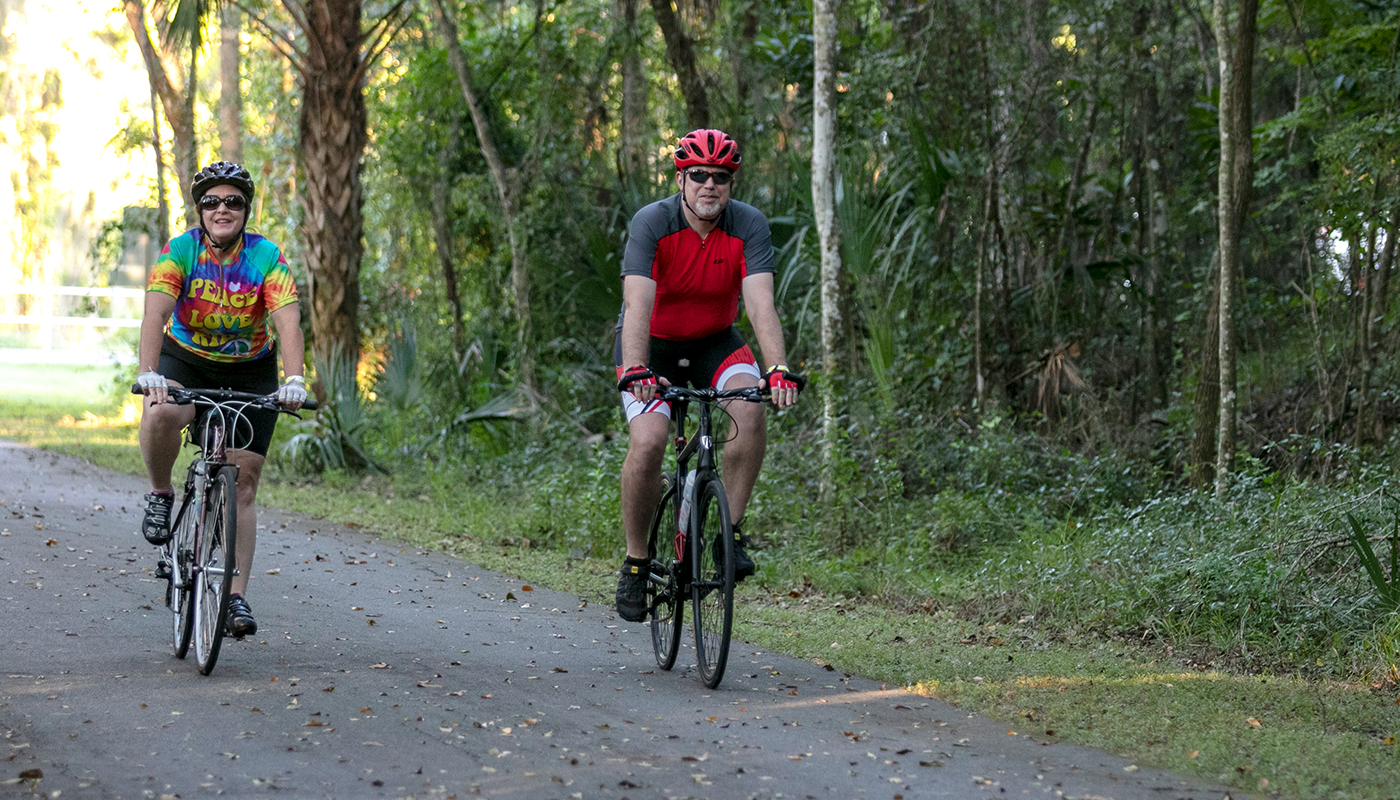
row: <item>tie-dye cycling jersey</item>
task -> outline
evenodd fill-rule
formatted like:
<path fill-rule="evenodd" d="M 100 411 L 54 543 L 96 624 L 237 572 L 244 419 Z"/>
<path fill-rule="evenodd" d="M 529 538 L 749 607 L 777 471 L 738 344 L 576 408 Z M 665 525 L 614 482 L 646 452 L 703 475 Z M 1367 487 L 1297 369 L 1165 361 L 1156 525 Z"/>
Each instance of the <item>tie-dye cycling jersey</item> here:
<path fill-rule="evenodd" d="M 185 350 L 212 361 L 229 364 L 265 356 L 273 347 L 269 334 L 269 314 L 297 300 L 296 283 L 277 245 L 258 234 L 244 233 L 242 248 L 224 265 L 202 244 L 202 231 L 197 227 L 171 240 L 158 258 L 148 280 L 148 291 L 160 292 L 176 298 L 176 308 L 166 328 L 168 335 Z"/>

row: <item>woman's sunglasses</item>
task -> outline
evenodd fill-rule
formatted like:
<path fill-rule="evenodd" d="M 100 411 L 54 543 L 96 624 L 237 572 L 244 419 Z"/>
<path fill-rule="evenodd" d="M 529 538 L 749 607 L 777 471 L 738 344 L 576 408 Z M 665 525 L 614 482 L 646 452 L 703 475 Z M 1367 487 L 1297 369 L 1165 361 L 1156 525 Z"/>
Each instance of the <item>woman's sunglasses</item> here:
<path fill-rule="evenodd" d="M 236 212 L 244 210 L 248 207 L 248 201 L 243 195 L 237 194 L 224 197 L 208 194 L 201 197 L 198 203 L 199 208 L 204 211 L 212 211 L 216 209 L 222 204 L 232 211 Z"/>
<path fill-rule="evenodd" d="M 725 171 L 708 171 L 700 169 L 689 169 L 686 174 L 689 180 L 699 185 L 705 184 L 712 177 L 716 186 L 722 186 L 728 184 L 734 176 L 730 173 Z"/>

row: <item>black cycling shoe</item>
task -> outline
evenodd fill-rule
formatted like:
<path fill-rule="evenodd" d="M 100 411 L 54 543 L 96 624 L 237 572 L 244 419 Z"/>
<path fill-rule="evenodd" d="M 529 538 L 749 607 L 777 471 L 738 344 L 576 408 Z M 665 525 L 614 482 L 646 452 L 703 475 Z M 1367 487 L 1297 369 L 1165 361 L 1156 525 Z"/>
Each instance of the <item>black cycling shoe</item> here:
<path fill-rule="evenodd" d="M 239 639 L 257 633 L 258 627 L 247 601 L 240 595 L 235 594 L 230 596 L 226 628 L 226 634 Z"/>
<path fill-rule="evenodd" d="M 737 583 L 756 573 L 756 565 L 752 558 L 747 552 L 748 539 L 743 534 L 739 524 L 735 524 L 732 528 L 735 539 L 733 550 L 735 558 L 735 582 Z"/>
<path fill-rule="evenodd" d="M 174 499 L 173 493 L 161 493 L 153 492 L 144 495 L 145 507 L 145 514 L 142 525 L 142 532 L 144 537 L 150 544 L 158 546 L 168 543 L 172 537 L 170 526 L 170 517 Z"/>
<path fill-rule="evenodd" d="M 646 559 L 635 559 L 627 557 L 621 570 L 616 595 L 616 608 L 618 616 L 629 622 L 639 622 L 645 619 L 647 611 L 647 587 L 650 562 Z"/>

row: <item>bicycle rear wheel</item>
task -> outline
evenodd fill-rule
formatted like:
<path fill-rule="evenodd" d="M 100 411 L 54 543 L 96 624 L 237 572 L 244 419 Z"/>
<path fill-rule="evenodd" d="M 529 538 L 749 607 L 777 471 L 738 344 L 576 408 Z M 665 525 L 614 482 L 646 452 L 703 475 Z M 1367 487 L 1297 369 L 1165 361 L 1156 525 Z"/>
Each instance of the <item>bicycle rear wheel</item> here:
<path fill-rule="evenodd" d="M 236 487 L 233 469 L 224 468 L 218 470 L 210 480 L 203 517 L 203 529 L 199 532 L 195 571 L 194 602 L 196 659 L 201 674 L 208 675 L 213 669 L 218 656 L 224 632 L 234 567 L 236 524 Z"/>
<path fill-rule="evenodd" d="M 172 539 L 166 549 L 166 557 L 171 563 L 169 580 L 168 599 L 173 621 L 172 646 L 174 656 L 181 659 L 187 656 L 193 632 L 192 589 L 191 575 L 193 563 L 194 526 L 193 521 L 199 513 L 198 494 L 190 494 L 182 506 L 174 524 Z"/>
<path fill-rule="evenodd" d="M 721 681 L 726 667 L 731 636 L 733 615 L 734 569 L 733 536 L 726 496 L 721 482 L 716 479 L 706 482 L 701 488 L 698 499 L 700 504 L 697 529 L 691 536 L 690 555 L 694 572 L 691 590 L 693 602 L 693 623 L 698 664 L 703 682 L 708 688 L 716 688 Z"/>
<path fill-rule="evenodd" d="M 649 532 L 648 551 L 651 563 L 647 589 L 647 602 L 650 613 L 651 635 L 657 664 L 664 670 L 671 670 L 677 657 L 681 634 L 684 602 L 676 577 L 676 555 L 675 544 L 677 516 L 676 490 L 669 476 L 664 476 L 662 497 L 656 508 Z"/>

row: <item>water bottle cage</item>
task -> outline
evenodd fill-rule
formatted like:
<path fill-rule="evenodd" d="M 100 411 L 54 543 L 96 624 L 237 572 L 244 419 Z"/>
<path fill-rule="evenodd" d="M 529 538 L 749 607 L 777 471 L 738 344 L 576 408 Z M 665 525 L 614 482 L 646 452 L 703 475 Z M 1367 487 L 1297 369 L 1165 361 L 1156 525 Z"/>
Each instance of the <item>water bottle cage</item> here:
<path fill-rule="evenodd" d="M 674 538 L 674 544 L 677 555 L 677 563 L 685 563 L 686 539 L 686 533 L 678 527 L 677 533 Z"/>

